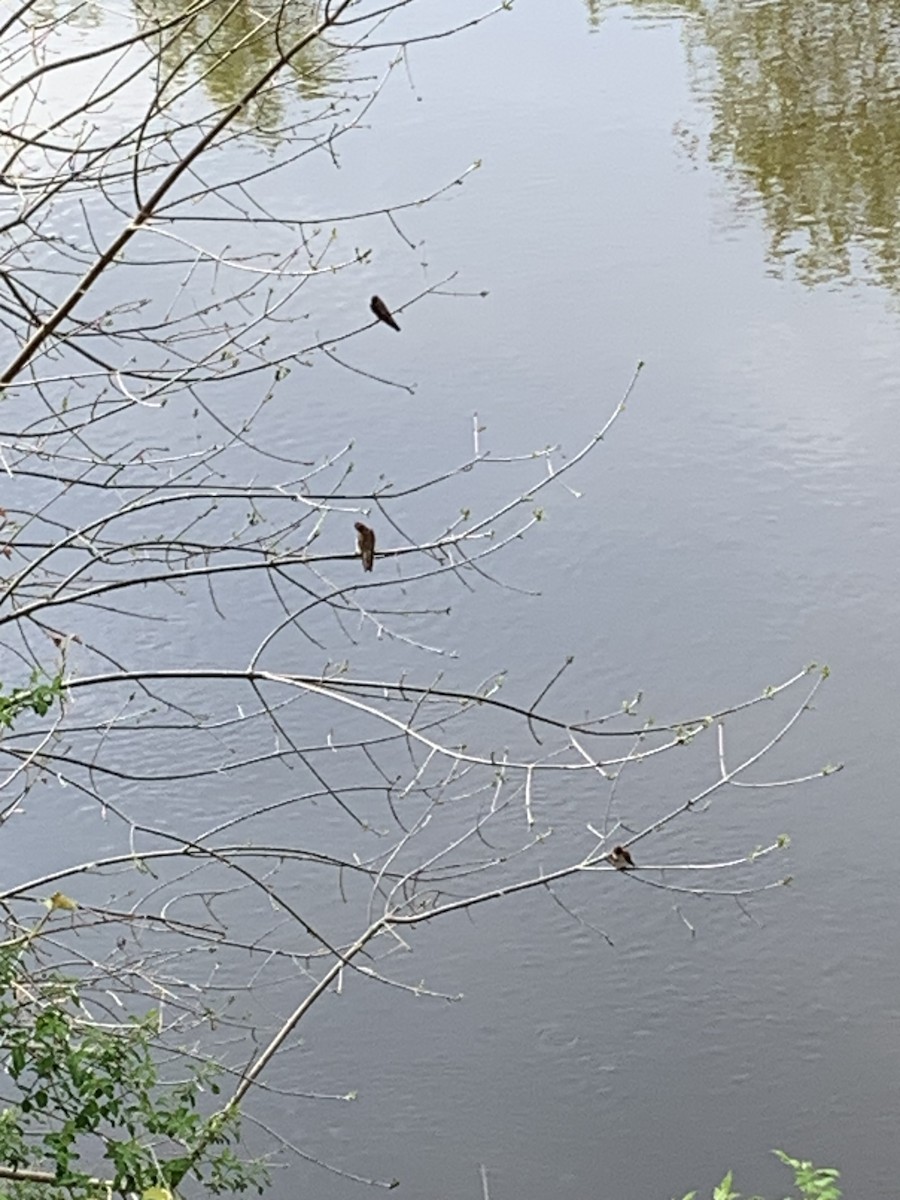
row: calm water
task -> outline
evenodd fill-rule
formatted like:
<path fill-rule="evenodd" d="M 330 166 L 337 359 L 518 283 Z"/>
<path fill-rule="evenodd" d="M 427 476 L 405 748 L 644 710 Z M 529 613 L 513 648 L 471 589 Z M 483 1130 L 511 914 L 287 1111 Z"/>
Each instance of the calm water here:
<path fill-rule="evenodd" d="M 537 896 L 418 938 L 430 983 L 466 992 L 466 1003 L 439 1009 L 381 994 L 352 1012 L 349 997 L 314 1018 L 330 1070 L 362 1084 L 360 1110 L 335 1115 L 320 1145 L 358 1170 L 399 1176 L 409 1196 L 478 1196 L 477 1163 L 489 1166 L 492 1197 L 666 1197 L 711 1184 L 731 1165 L 741 1188 L 775 1194 L 785 1181 L 767 1156 L 773 1145 L 843 1168 L 849 1196 L 890 1196 L 900 1163 L 895 1116 L 900 1104 L 893 738 L 900 646 L 896 635 L 898 318 L 892 266 L 897 228 L 898 139 L 875 133 L 893 121 L 898 37 L 883 6 L 818 4 L 622 6 L 599 11 L 529 4 L 460 43 L 430 49 L 415 70 L 421 105 L 400 88 L 386 98 L 377 123 L 380 170 L 399 189 L 424 167 L 485 160 L 462 194 L 428 213 L 429 260 L 458 266 L 464 285 L 490 290 L 488 300 L 413 309 L 392 365 L 421 384 L 415 399 L 374 390 L 359 403 L 388 430 L 400 419 L 424 446 L 465 446 L 472 409 L 487 423 L 492 445 L 517 452 L 558 440 L 571 449 L 608 411 L 640 357 L 648 363 L 626 418 L 578 482 L 582 500 L 554 504 L 538 550 L 508 558 L 504 579 L 541 588 L 538 601 L 509 595 L 466 635 L 465 660 L 512 666 L 541 684 L 569 652 L 577 652 L 577 689 L 617 701 L 643 687 L 654 714 L 696 710 L 763 686 L 811 660 L 828 662 L 834 674 L 786 759 L 802 770 L 842 759 L 847 769 L 819 785 L 733 805 L 712 831 L 699 816 L 678 847 L 702 853 L 713 835 L 735 850 L 790 831 L 793 889 L 751 907 L 753 921 L 729 907 L 699 906 L 693 940 L 664 899 L 570 887 L 565 899 L 614 938 L 612 949 Z M 398 251 L 384 290 L 400 294 L 416 285 L 416 262 Z M 658 777 L 639 781 L 638 798 L 668 786 Z M 390 448 L 371 431 L 372 461 Z"/>
<path fill-rule="evenodd" d="M 357 1103 L 272 1108 L 283 1132 L 307 1151 L 367 1177 L 399 1178 L 403 1197 L 460 1200 L 480 1197 L 479 1163 L 489 1170 L 491 1200 L 666 1198 L 711 1185 L 733 1166 L 740 1189 L 774 1195 L 785 1179 L 768 1157 L 773 1146 L 843 1169 L 849 1197 L 891 1197 L 900 1166 L 900 927 L 895 872 L 894 716 L 900 672 L 897 444 L 900 139 L 894 129 L 900 40 L 890 6 L 875 3 L 541 4 L 531 1 L 467 34 L 413 52 L 410 78 L 394 77 L 340 171 L 313 166 L 301 175 L 302 202 L 325 215 L 349 193 L 381 204 L 433 189 L 480 158 L 466 185 L 405 220 L 412 252 L 386 224 L 370 237 L 377 253 L 365 280 L 337 275 L 335 329 L 356 319 L 361 289 L 404 298 L 455 269 L 454 288 L 488 297 L 432 298 L 404 314 L 402 338 L 369 335 L 357 358 L 373 374 L 415 386 L 414 394 L 318 364 L 301 413 L 281 395 L 263 416 L 262 430 L 299 457 L 354 439 L 359 487 L 444 467 L 469 455 L 475 411 L 496 454 L 523 454 L 557 442 L 572 454 L 610 414 L 640 359 L 647 363 L 626 414 L 571 483 L 581 496 L 553 495 L 543 524 L 495 564 L 499 578 L 519 589 L 454 597 L 455 615 L 436 632 L 426 617 L 411 632 L 459 652 L 453 661 L 366 641 L 356 661 L 389 676 L 400 668 L 468 683 L 508 667 L 509 698 L 528 703 L 570 653 L 576 661 L 554 694 L 558 708 L 608 710 L 643 689 L 645 713 L 666 719 L 740 701 L 813 661 L 829 663 L 833 677 L 768 774 L 797 775 L 841 760 L 846 770 L 811 786 L 738 794 L 659 840 L 661 859 L 736 857 L 787 832 L 793 843 L 779 864 L 795 884 L 739 907 L 700 900 L 687 908 L 693 937 L 666 896 L 616 876 L 565 885 L 559 895 L 581 919 L 606 930 L 613 946 L 538 893 L 417 931 L 410 977 L 466 999 L 452 1004 L 356 984 L 312 1011 L 301 1047 L 272 1071 L 272 1083 L 317 1092 L 359 1091 Z M 671 807 L 716 771 L 712 747 L 670 768 L 633 773 L 617 803 L 627 821 Z M 588 782 L 544 793 L 540 817 L 564 829 L 598 819 Z M 277 1182 L 278 1197 L 312 1189 L 323 1200 L 361 1194 L 350 1181 L 313 1169 Z M 171 797 L 165 819 L 207 824 L 234 804 L 226 786 L 193 812 L 194 799 Z M 190 602 L 165 633 L 177 653 L 191 646 Z M 86 809 L 71 827 L 94 846 L 96 817 Z M 494 483 L 472 474 L 472 501 L 483 502 Z M 303 836 L 329 836 L 323 809 Z M 47 847 L 22 835 L 26 851 L 43 864 Z M 157 633 L 131 650 L 153 660 Z M 429 528 L 431 503 L 405 515 Z M 237 386 L 220 400 L 239 408 Z"/>

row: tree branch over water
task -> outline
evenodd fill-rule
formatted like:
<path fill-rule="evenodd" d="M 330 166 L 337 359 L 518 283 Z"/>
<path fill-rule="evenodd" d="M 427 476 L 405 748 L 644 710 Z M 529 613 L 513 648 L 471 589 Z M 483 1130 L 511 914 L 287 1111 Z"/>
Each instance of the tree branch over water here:
<path fill-rule="evenodd" d="M 470 451 L 435 445 L 417 410 L 376 411 L 372 396 L 405 402 L 418 389 L 373 338 L 407 336 L 406 315 L 431 305 L 481 303 L 484 289 L 456 277 L 454 262 L 430 273 L 421 264 L 429 208 L 469 182 L 474 166 L 424 181 L 419 195 L 376 197 L 364 170 L 345 193 L 355 143 L 398 70 L 435 39 L 472 30 L 504 9 L 454 11 L 452 25 L 423 33 L 418 4 L 200 2 L 183 9 L 160 1 L 129 13 L 23 5 L 5 25 L 2 55 L 0 331 L 3 395 L 0 626 L 4 656 L 1 824 L 9 866 L 2 886 L 8 1068 L 36 1120 L 20 1032 L 31 1019 L 89 1041 L 114 1029 L 153 1095 L 176 1093 L 184 1064 L 223 1074 L 229 1087 L 199 1123 L 147 1127 L 127 1157 L 93 1108 L 83 1109 L 78 1171 L 70 1162 L 62 1084 L 42 1126 L 24 1125 L 9 1177 L 76 1190 L 108 1177 L 110 1188 L 163 1200 L 192 1172 L 205 1184 L 231 1160 L 209 1157 L 244 1110 L 283 1152 L 318 1161 L 269 1116 L 274 1072 L 311 1007 L 352 983 L 445 1003 L 459 997 L 426 983 L 411 964 L 415 929 L 534 891 L 614 951 L 614 938 L 595 925 L 596 910 L 641 887 L 673 906 L 699 896 L 737 905 L 785 883 L 774 864 L 784 841 L 771 831 L 739 853 L 712 837 L 686 859 L 669 835 L 727 796 L 750 805 L 760 788 L 796 786 L 830 772 L 819 764 L 783 772 L 779 755 L 827 675 L 814 665 L 705 713 L 656 721 L 591 679 L 565 694 L 580 667 L 577 652 L 541 680 L 526 676 L 529 644 L 513 664 L 473 662 L 471 597 L 495 598 L 474 620 L 504 620 L 504 603 L 540 593 L 546 512 L 579 502 L 633 398 L 642 366 L 574 448 L 516 445 L 512 430 L 489 438 L 478 414 L 460 419 Z M 401 328 L 388 329 L 368 312 L 386 271 L 383 233 L 418 281 L 383 303 Z M 376 471 L 368 463 L 396 445 L 404 451 Z M 738 728 L 742 750 L 726 754 L 725 732 Z M 46 1070 L 70 1058 L 54 1042 Z M 380 57 L 380 75 L 352 74 Z M 631 786 L 654 768 L 657 786 Z"/>

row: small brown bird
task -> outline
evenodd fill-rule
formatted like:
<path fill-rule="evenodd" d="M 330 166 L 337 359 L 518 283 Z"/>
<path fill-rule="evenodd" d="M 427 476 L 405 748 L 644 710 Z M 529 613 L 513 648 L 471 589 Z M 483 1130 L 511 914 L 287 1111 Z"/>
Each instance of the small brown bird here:
<path fill-rule="evenodd" d="M 370 309 L 377 319 L 399 332 L 400 328 L 391 312 L 386 304 L 379 296 L 376 295 L 371 298 L 370 305 Z"/>
<path fill-rule="evenodd" d="M 616 845 L 608 857 L 610 864 L 619 870 L 635 869 L 635 865 L 632 857 L 629 851 L 621 845 Z"/>
<path fill-rule="evenodd" d="M 373 569 L 375 550 L 375 533 L 372 529 L 361 522 L 356 522 L 355 527 L 357 534 L 357 549 L 362 561 L 364 571 L 368 572 Z"/>

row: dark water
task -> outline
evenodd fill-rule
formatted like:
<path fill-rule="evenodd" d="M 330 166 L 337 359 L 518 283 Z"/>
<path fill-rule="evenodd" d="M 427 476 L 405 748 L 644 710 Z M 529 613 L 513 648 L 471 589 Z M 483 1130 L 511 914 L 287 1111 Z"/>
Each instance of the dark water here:
<path fill-rule="evenodd" d="M 747 900 L 677 898 L 610 871 L 559 885 L 559 900 L 537 891 L 415 930 L 397 974 L 462 1002 L 414 996 L 350 977 L 303 1022 L 303 1039 L 266 1077 L 283 1090 L 359 1094 L 355 1103 L 278 1101 L 258 1111 L 301 1149 L 366 1178 L 400 1179 L 403 1196 L 450 1200 L 481 1196 L 478 1164 L 487 1166 L 491 1199 L 668 1197 L 711 1186 L 732 1166 L 740 1189 L 775 1195 L 785 1179 L 768 1154 L 773 1146 L 843 1170 L 849 1196 L 889 1197 L 899 1169 L 900 1061 L 894 783 L 898 576 L 896 212 L 897 140 L 893 133 L 897 39 L 890 6 L 862 3 L 583 5 L 567 3 L 528 5 L 411 55 L 409 77 L 396 73 L 340 167 L 313 161 L 271 202 L 345 211 L 347 194 L 373 206 L 429 192 L 480 159 L 464 186 L 402 219 L 413 250 L 386 224 L 367 228 L 372 267 L 328 281 L 338 312 L 308 308 L 309 337 L 357 320 L 361 293 L 406 298 L 453 271 L 460 297 L 432 297 L 403 313 L 403 337 L 376 329 L 346 355 L 395 387 L 321 363 L 279 392 L 258 423 L 260 441 L 298 457 L 324 454 L 351 439 L 359 489 L 442 470 L 471 454 L 474 412 L 495 455 L 524 455 L 558 443 L 557 466 L 585 443 L 615 409 L 640 359 L 647 363 L 627 407 L 604 442 L 544 504 L 544 520 L 492 564 L 504 587 L 453 595 L 449 619 L 426 614 L 402 628 L 441 654 L 363 636 L 353 656 L 358 675 L 445 677 L 462 685 L 508 669 L 505 697 L 528 705 L 568 656 L 575 661 L 552 694 L 559 711 L 610 711 L 641 690 L 644 717 L 696 716 L 756 695 L 815 661 L 832 669 L 813 709 L 751 779 L 800 777 L 841 761 L 843 772 L 792 788 L 735 790 L 634 849 L 641 862 L 711 862 L 739 857 L 788 833 L 791 847 L 758 870 L 794 883 Z M 676 756 L 623 771 L 614 815 L 640 829 L 716 778 L 713 737 Z M 595 778 L 547 776 L 536 798 L 536 820 L 573 839 L 604 816 L 608 791 Z M 228 816 L 244 793 L 226 782 L 197 798 L 186 789 L 132 788 L 161 824 L 198 830 Z M 397 511 L 424 535 L 469 503 L 477 508 L 510 490 L 489 468 L 458 477 L 449 493 L 412 499 Z M 285 815 L 281 836 L 373 854 L 371 840 L 323 804 Z M 251 584 L 237 588 L 218 650 L 242 663 L 266 626 Z M 189 591 L 164 630 L 172 658 L 191 659 L 205 599 Z M 276 1195 L 355 1196 L 360 1186 L 314 1167 L 289 1171 Z M 729 727 L 728 754 L 751 753 L 791 710 L 774 704 Z M 284 669 L 312 669 L 308 647 L 283 639 L 271 659 Z M 98 847 L 96 814 L 86 805 L 69 826 L 92 852 Z M 46 842 L 25 825 L 14 848 L 46 869 Z M 151 627 L 129 648 L 138 661 L 156 661 L 160 634 Z M 216 400 L 233 416 L 256 402 L 232 384 Z M 291 789 L 274 767 L 259 767 L 258 794 Z M 469 734 L 482 749 L 502 742 L 502 732 L 474 723 Z M 559 865 L 553 840 L 534 852 L 535 869 Z M 148 774 L 166 767 L 164 745 L 138 762 Z M 241 910 L 251 929 L 275 918 L 262 907 Z M 514 476 L 526 488 L 544 469 L 525 462 Z"/>

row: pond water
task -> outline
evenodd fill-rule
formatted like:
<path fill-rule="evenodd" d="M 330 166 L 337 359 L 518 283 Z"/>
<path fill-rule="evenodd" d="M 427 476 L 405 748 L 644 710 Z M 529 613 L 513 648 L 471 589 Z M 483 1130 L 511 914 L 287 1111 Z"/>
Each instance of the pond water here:
<path fill-rule="evenodd" d="M 552 506 L 538 548 L 507 561 L 504 579 L 541 589 L 539 600 L 509 594 L 467 633 L 466 660 L 509 666 L 536 691 L 570 652 L 577 658 L 566 696 L 602 692 L 614 703 L 642 687 L 651 712 L 698 711 L 752 692 L 817 659 L 833 673 L 787 757 L 798 773 L 841 760 L 843 773 L 779 796 L 760 794 L 720 819 L 734 849 L 788 831 L 793 886 L 743 913 L 709 905 L 692 916 L 693 938 L 666 902 L 630 894 L 594 903 L 580 884 L 565 898 L 611 934 L 612 949 L 544 899 L 503 905 L 422 936 L 429 983 L 465 992 L 466 1003 L 436 1010 L 382 995 L 352 1016 L 348 1001 L 318 1014 L 332 1069 L 361 1083 L 361 1110 L 329 1126 L 320 1147 L 360 1170 L 399 1176 L 409 1196 L 479 1196 L 478 1163 L 488 1166 L 491 1197 L 667 1197 L 712 1184 L 733 1166 L 740 1189 L 776 1194 L 785 1180 L 767 1152 L 776 1146 L 843 1170 L 848 1196 L 889 1196 L 900 1165 L 900 1064 L 894 734 L 900 672 L 897 439 L 900 372 L 896 279 L 900 143 L 894 134 L 899 36 L 888 5 L 831 3 L 530 5 L 412 60 L 418 105 L 403 87 L 387 95 L 377 117 L 378 167 L 393 186 L 482 158 L 463 192 L 427 212 L 428 255 L 460 270 L 461 288 L 488 289 L 488 299 L 412 309 L 390 361 L 421 384 L 414 399 L 374 390 L 363 400 L 376 428 L 401 406 L 412 440 L 464 449 L 473 409 L 499 451 L 518 452 L 558 440 L 571 449 L 608 413 L 640 358 L 647 363 L 625 416 L 577 483 L 582 499 Z M 383 290 L 402 295 L 417 273 L 398 251 Z M 682 844 L 706 844 L 701 818 Z"/>
<path fill-rule="evenodd" d="M 526 1 L 461 35 L 412 49 L 407 72 L 396 71 L 340 163 L 303 162 L 295 180 L 273 174 L 271 206 L 303 204 L 324 216 L 348 194 L 373 207 L 431 191 L 479 161 L 463 186 L 402 217 L 403 238 L 383 221 L 366 276 L 336 275 L 328 330 L 363 321 L 371 290 L 396 303 L 455 271 L 452 284 L 401 314 L 402 336 L 380 327 L 344 351 L 366 376 L 324 363 L 295 372 L 303 408 L 279 395 L 259 419 L 260 436 L 289 456 L 314 458 L 354 439 L 354 477 L 363 491 L 388 478 L 422 478 L 470 455 L 474 415 L 495 455 L 526 455 L 557 442 L 571 456 L 610 416 L 642 360 L 635 391 L 607 438 L 551 499 L 539 525 L 491 564 L 504 586 L 453 596 L 454 617 L 438 628 L 431 614 L 402 626 L 410 636 L 457 651 L 455 660 L 365 638 L 353 658 L 359 675 L 435 674 L 462 686 L 508 669 L 508 698 L 528 705 L 570 654 L 575 660 L 552 694 L 557 711 L 612 711 L 640 690 L 645 714 L 663 720 L 738 703 L 817 661 L 832 671 L 814 706 L 757 778 L 797 777 L 842 762 L 842 772 L 792 788 L 735 792 L 712 813 L 697 812 L 659 842 L 666 861 L 737 857 L 789 833 L 777 870 L 794 882 L 742 904 L 696 900 L 677 912 L 672 897 L 616 874 L 560 886 L 566 909 L 535 892 L 416 930 L 413 974 L 464 1003 L 422 998 L 350 980 L 303 1022 L 303 1043 L 266 1077 L 284 1090 L 359 1094 L 355 1103 L 274 1101 L 269 1116 L 302 1150 L 362 1176 L 401 1180 L 401 1196 L 454 1200 L 481 1197 L 483 1163 L 492 1200 L 669 1197 L 712 1186 L 731 1166 L 740 1189 L 775 1196 L 786 1184 L 771 1147 L 842 1169 L 848 1196 L 890 1196 L 900 1169 L 900 922 L 897 918 L 894 729 L 900 670 L 897 440 L 900 141 L 895 132 L 900 33 L 891 5 L 874 0 L 621 4 Z M 685 766 L 632 772 L 617 801 L 626 823 L 674 806 L 716 771 L 712 745 Z M 226 782 L 204 797 L 133 787 L 164 823 L 207 825 L 232 810 Z M 219 637 L 229 661 L 242 663 L 266 626 L 251 584 Z M 564 829 L 596 819 L 589 781 L 542 793 L 539 818 Z M 323 1200 L 360 1194 L 361 1186 L 310 1166 L 308 1177 L 276 1176 L 276 1198 L 311 1188 Z M 171 658 L 190 662 L 201 600 L 189 595 L 172 613 L 164 635 Z M 329 839 L 335 817 L 325 805 L 298 818 L 297 837 Z M 46 868 L 46 838 L 25 828 L 9 851 Z M 133 661 L 158 662 L 160 630 L 149 625 L 128 646 Z M 426 496 L 402 512 L 411 528 L 431 529 L 439 505 Z M 96 812 L 85 810 L 66 827 L 97 854 Z M 240 381 L 216 395 L 224 413 L 257 403 Z M 483 504 L 495 484 L 474 471 L 455 496 Z M 177 420 L 172 408 L 133 416 L 142 432 Z M 753 715 L 733 749 L 752 748 L 767 719 Z M 300 336 L 311 343 L 327 331 L 313 308 Z M 286 670 L 313 667 L 291 643 Z M 137 767 L 163 769 L 163 744 Z"/>

